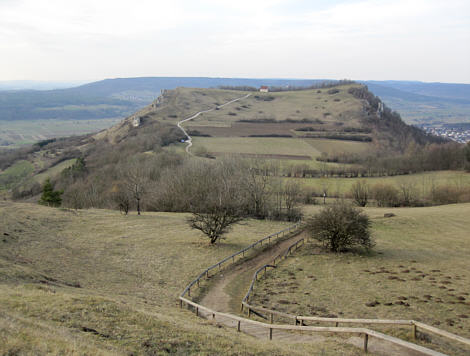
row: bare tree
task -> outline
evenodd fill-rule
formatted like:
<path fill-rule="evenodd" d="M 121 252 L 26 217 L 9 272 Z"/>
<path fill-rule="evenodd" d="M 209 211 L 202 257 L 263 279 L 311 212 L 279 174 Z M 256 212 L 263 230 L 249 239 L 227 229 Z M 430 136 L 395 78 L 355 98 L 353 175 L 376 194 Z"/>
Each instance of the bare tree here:
<path fill-rule="evenodd" d="M 244 187 L 248 196 L 248 207 L 249 213 L 258 218 L 262 218 L 266 216 L 267 205 L 272 194 L 272 179 L 271 175 L 272 167 L 270 167 L 263 162 L 256 160 L 252 160 L 248 162 L 249 166 L 245 169 L 246 175 L 246 179 L 244 179 Z"/>
<path fill-rule="evenodd" d="M 112 201 L 116 204 L 122 214 L 128 215 L 131 203 L 131 199 L 128 191 L 122 182 L 121 183 L 115 184 L 112 189 L 111 192 L 111 197 Z"/>
<path fill-rule="evenodd" d="M 351 190 L 352 197 L 355 203 L 359 206 L 364 207 L 367 205 L 370 193 L 370 191 L 368 183 L 364 180 L 359 180 L 361 181 L 358 181 L 352 185 Z"/>
<path fill-rule="evenodd" d="M 234 224 L 243 220 L 245 203 L 243 195 L 240 191 L 240 181 L 241 175 L 237 171 L 234 165 L 223 163 L 215 165 L 203 164 L 196 166 L 193 172 L 193 184 L 190 198 L 192 215 L 188 220 L 189 225 L 193 228 L 199 230 L 209 237 L 211 244 L 215 244 Z"/>
<path fill-rule="evenodd" d="M 405 206 L 411 206 L 412 204 L 416 199 L 417 194 L 416 190 L 416 186 L 415 182 L 409 179 L 401 179 L 400 183 L 399 184 L 399 188 L 401 195 L 401 204 Z"/>
<path fill-rule="evenodd" d="M 122 185 L 127 192 L 134 201 L 135 199 L 137 213 L 141 216 L 141 203 L 147 188 L 148 181 L 148 177 L 147 170 L 144 164 L 137 161 L 131 161 L 129 164 L 121 168 Z"/>
<path fill-rule="evenodd" d="M 296 182 L 288 181 L 285 185 L 283 190 L 284 194 L 284 201 L 286 209 L 286 216 L 289 221 L 299 220 L 301 216 L 301 212 L 298 208 L 299 197 L 301 192 L 301 186 Z"/>

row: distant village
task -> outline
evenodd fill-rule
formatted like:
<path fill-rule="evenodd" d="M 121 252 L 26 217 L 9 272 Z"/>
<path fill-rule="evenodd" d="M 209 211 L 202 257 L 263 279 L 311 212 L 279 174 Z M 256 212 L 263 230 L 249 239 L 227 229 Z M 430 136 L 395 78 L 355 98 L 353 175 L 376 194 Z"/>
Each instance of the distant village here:
<path fill-rule="evenodd" d="M 470 141 L 470 125 L 456 125 L 455 127 L 447 126 L 449 127 L 439 126 L 440 127 L 434 126 L 423 125 L 420 127 L 428 133 L 438 136 L 445 137 L 460 143 L 466 143 Z"/>

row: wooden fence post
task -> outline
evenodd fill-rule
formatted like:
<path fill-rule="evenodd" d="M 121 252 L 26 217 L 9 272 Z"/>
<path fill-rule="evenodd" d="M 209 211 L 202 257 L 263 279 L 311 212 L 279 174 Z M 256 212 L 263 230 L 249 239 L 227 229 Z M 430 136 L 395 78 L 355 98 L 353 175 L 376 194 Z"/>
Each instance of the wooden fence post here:
<path fill-rule="evenodd" d="M 237 330 L 239 333 L 241 330 L 241 321 L 238 321 Z"/>
<path fill-rule="evenodd" d="M 199 309 L 200 308 L 196 307 L 196 316 L 199 316 Z"/>
<path fill-rule="evenodd" d="M 273 330 L 271 327 L 269 330 L 269 340 L 272 340 L 272 334 Z"/>
<path fill-rule="evenodd" d="M 191 296 L 190 291 L 191 293 L 191 289 L 189 288 L 188 288 L 188 296 L 190 297 Z"/>
<path fill-rule="evenodd" d="M 368 333 L 364 334 L 364 352 L 367 353 L 368 353 L 368 334 L 366 334 Z"/>
<path fill-rule="evenodd" d="M 181 309 L 183 306 L 183 302 L 180 298 L 179 303 Z"/>
<path fill-rule="evenodd" d="M 415 341 L 417 337 L 417 327 L 414 323 L 412 326 L 412 336 Z"/>
<path fill-rule="evenodd" d="M 273 324 L 274 318 L 273 313 L 271 313 L 270 316 L 270 323 Z"/>

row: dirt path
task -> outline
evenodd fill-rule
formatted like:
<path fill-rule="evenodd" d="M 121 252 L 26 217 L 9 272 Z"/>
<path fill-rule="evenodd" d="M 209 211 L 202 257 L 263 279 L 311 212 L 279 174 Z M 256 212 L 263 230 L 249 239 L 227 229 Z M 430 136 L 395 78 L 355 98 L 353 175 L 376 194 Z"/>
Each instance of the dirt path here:
<path fill-rule="evenodd" d="M 273 259 L 280 254 L 286 251 L 288 247 L 306 236 L 302 233 L 273 245 L 272 247 L 263 251 L 248 261 L 218 275 L 215 280 L 211 283 L 211 287 L 208 292 L 201 301 L 201 304 L 209 307 L 217 311 L 224 312 L 235 312 L 233 305 L 240 305 L 242 298 L 236 298 L 246 293 L 248 286 L 242 286 L 246 287 L 234 296 L 226 290 L 228 286 L 232 284 L 235 279 L 251 280 L 255 271 L 262 266 L 266 264 L 272 263 Z"/>
<path fill-rule="evenodd" d="M 177 123 L 178 128 L 182 131 L 187 138 L 186 143 L 188 144 L 185 149 L 188 154 L 192 155 L 192 154 L 189 150 L 192 145 L 192 138 L 188 133 L 183 127 L 182 124 L 188 121 L 190 121 L 196 118 L 200 115 L 204 113 L 210 112 L 224 107 L 225 106 L 238 101 L 246 98 L 250 96 L 252 94 L 247 94 L 247 95 L 231 100 L 223 104 L 210 109 L 201 111 L 187 118 L 182 120 Z"/>
<path fill-rule="evenodd" d="M 215 276 L 207 292 L 201 299 L 200 304 L 216 311 L 234 314 L 238 314 L 241 301 L 248 288 L 254 273 L 257 269 L 266 264 L 272 263 L 273 259 L 280 254 L 285 252 L 288 247 L 304 237 L 306 233 L 304 232 L 277 243 L 262 251 L 256 256 L 241 264 L 231 267 Z M 280 330 L 273 330 L 273 342 L 296 343 L 308 343 L 313 342 L 320 343 L 326 340 L 328 336 L 320 334 L 291 332 Z M 369 341 L 369 350 L 372 354 L 381 355 L 404 356 L 412 356 L 423 355 L 420 353 L 412 352 L 399 346 L 372 338 Z M 241 327 L 241 331 L 258 338 L 267 339 L 269 335 L 266 329 L 250 324 L 245 324 Z M 347 338 L 335 337 L 336 341 L 350 344 L 362 348 L 363 338 L 355 336 Z M 215 322 L 222 325 L 230 327 L 237 328 L 237 322 L 232 319 L 218 316 Z M 211 315 L 201 312 L 201 316 L 211 319 Z"/>

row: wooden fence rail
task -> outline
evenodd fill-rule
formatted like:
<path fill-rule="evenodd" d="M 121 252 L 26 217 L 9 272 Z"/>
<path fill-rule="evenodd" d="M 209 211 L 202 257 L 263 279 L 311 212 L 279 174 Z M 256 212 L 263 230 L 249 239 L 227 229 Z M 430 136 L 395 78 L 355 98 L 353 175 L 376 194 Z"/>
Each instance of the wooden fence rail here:
<path fill-rule="evenodd" d="M 424 355 L 433 356 L 446 356 L 445 354 L 384 334 L 366 328 L 348 327 L 339 327 L 336 323 L 336 327 L 320 326 L 306 326 L 303 322 L 315 317 L 302 317 L 250 305 L 247 302 L 252 291 L 257 278 L 262 270 L 266 274 L 267 269 L 274 266 L 293 252 L 306 241 L 302 238 L 289 247 L 286 252 L 277 256 L 274 260 L 274 265 L 264 265 L 256 271 L 248 292 L 242 303 L 250 315 L 251 311 L 270 312 L 270 323 L 265 323 L 231 314 L 216 311 L 185 298 L 186 293 L 190 297 L 191 288 L 196 285 L 199 286 L 201 278 L 209 277 L 209 272 L 215 269 L 219 271 L 224 263 L 230 261 L 234 263 L 237 256 L 245 257 L 245 252 L 259 245 L 266 241 L 270 242 L 300 228 L 300 222 L 290 227 L 268 236 L 227 257 L 206 269 L 196 277 L 193 281 L 188 284 L 179 297 L 180 308 L 182 308 L 184 302 L 189 308 L 192 307 L 197 316 L 201 316 L 201 312 L 205 312 L 213 321 L 218 317 L 236 321 L 238 331 L 242 331 L 242 326 L 246 324 L 254 325 L 267 330 L 268 338 L 271 340 L 273 336 L 273 330 L 284 330 L 306 332 L 347 333 L 363 336 L 364 340 L 363 347 L 366 353 L 368 349 L 369 336 L 377 339 L 386 341 L 413 351 L 419 352 Z M 440 335 L 444 336 L 450 334 L 453 340 L 461 341 L 466 339 L 426 325 L 421 323 L 414 322 L 414 327 L 418 326 L 429 331 L 432 329 L 438 330 Z M 296 321 L 294 325 L 273 324 L 274 315 L 290 318 Z M 361 319 L 376 323 L 386 324 L 388 320 Z M 356 319 L 341 319 L 345 323 L 356 323 Z M 324 319 L 319 321 L 336 321 L 340 319 L 334 318 L 320 318 Z M 408 326 L 410 321 L 401 321 L 390 321 L 396 324 L 402 322 Z"/>
<path fill-rule="evenodd" d="M 322 323 L 325 322 L 330 323 L 334 323 L 335 327 L 339 327 L 339 324 L 376 324 L 398 326 L 411 326 L 412 339 L 416 339 L 418 326 L 421 329 L 446 338 L 455 341 L 468 345 L 470 345 L 470 339 L 465 338 L 460 336 L 425 324 L 414 320 L 397 320 L 375 319 L 356 319 L 319 317 L 305 316 L 300 316 L 269 309 L 267 308 L 250 305 L 248 301 L 259 275 L 263 270 L 266 277 L 267 268 L 276 268 L 278 263 L 294 252 L 305 242 L 305 237 L 294 243 L 287 249 L 285 253 L 279 255 L 273 260 L 273 264 L 268 264 L 261 267 L 254 273 L 250 286 L 245 296 L 242 301 L 241 306 L 242 311 L 247 311 L 249 317 L 253 313 L 267 320 L 269 315 L 271 325 L 274 321 L 274 315 L 284 318 L 294 320 L 295 325 L 299 325 L 306 326 L 305 322 L 310 321 Z M 266 315 L 260 314 L 265 313 Z"/>
<path fill-rule="evenodd" d="M 235 258 L 240 256 L 243 258 L 246 252 L 258 246 L 262 246 L 265 242 L 269 243 L 273 240 L 283 237 L 288 234 L 300 228 L 302 222 L 298 222 L 291 226 L 276 233 L 274 233 L 259 240 L 241 250 L 240 250 L 209 267 L 197 276 L 193 281 L 189 283 L 183 291 L 180 296 L 183 297 L 187 294 L 190 296 L 190 292 L 192 287 L 196 284 L 199 286 L 200 280 L 204 278 L 204 277 L 209 278 L 209 272 L 215 269 L 220 270 L 223 264 L 230 261 L 233 263 L 235 262 Z"/>

